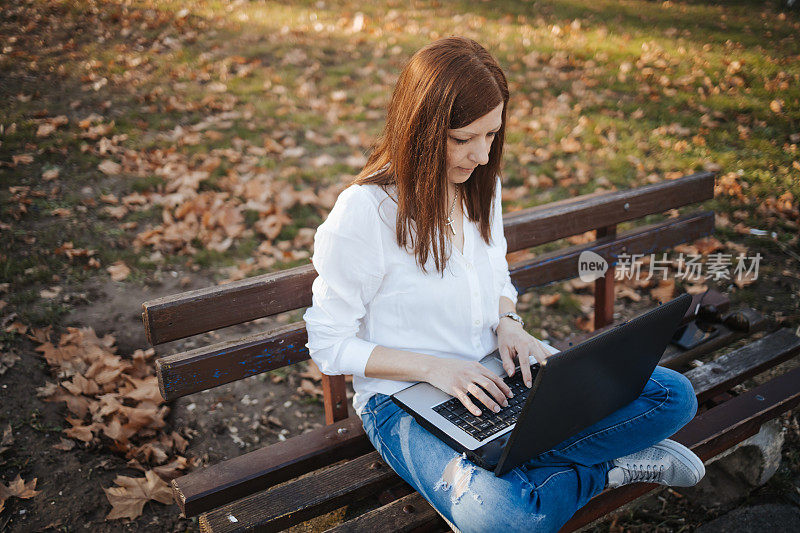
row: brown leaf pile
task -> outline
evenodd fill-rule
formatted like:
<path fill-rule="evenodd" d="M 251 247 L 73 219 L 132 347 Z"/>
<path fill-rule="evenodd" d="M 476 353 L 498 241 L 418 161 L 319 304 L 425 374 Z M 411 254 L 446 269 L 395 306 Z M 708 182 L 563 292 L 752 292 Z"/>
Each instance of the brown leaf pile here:
<path fill-rule="evenodd" d="M 64 402 L 69 413 L 65 418 L 71 426 L 63 431 L 69 437 L 93 446 L 103 446 L 129 459 L 128 466 L 144 471 L 147 477 L 138 479 L 118 476 L 116 481 L 121 487 L 105 489 L 114 508 L 108 518 L 135 517 L 134 511 L 141 512 L 145 497 L 168 503 L 172 501 L 166 481 L 176 477 L 189 466 L 187 458 L 180 455 L 188 447 L 188 441 L 176 431 L 166 433 L 164 417 L 170 412 L 160 394 L 152 360 L 154 349 L 136 350 L 129 359 L 115 353 L 115 338 L 109 334 L 99 339 L 91 327 L 77 328 L 69 327 L 57 343 L 51 343 L 49 332 L 38 337 L 41 345 L 36 348 L 43 356 L 58 379 L 57 383 L 49 382 L 37 392 L 47 401 Z M 63 440 L 58 449 L 70 449 L 68 442 Z"/>

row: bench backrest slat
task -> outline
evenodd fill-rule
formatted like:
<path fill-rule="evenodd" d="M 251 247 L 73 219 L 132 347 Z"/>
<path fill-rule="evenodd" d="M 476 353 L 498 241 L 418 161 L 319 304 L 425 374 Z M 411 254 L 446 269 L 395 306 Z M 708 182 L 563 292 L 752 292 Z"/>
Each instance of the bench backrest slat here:
<path fill-rule="evenodd" d="M 224 342 L 161 358 L 155 362 L 162 396 L 169 400 L 308 359 L 307 338 L 304 323 L 300 322 L 235 341 Z M 577 261 L 582 251 L 591 250 L 606 258 L 611 263 L 615 262 L 612 254 L 627 253 L 647 253 L 696 239 L 713 231 L 713 211 L 688 215 L 624 232 L 613 237 L 554 251 L 524 262 L 515 264 L 510 267 L 512 282 L 521 294 L 533 287 L 575 277 L 577 273 Z"/>
<path fill-rule="evenodd" d="M 555 241 L 559 239 L 606 227 L 707 200 L 714 197 L 714 173 L 702 172 L 671 180 L 625 190 L 584 195 L 509 213 L 504 216 L 504 229 L 509 252 L 515 251 Z"/>
<path fill-rule="evenodd" d="M 248 278 L 230 283 L 151 300 L 144 303 L 142 316 L 148 341 L 154 346 L 163 343 L 300 308 L 311 305 L 311 286 L 317 275 L 312 263 L 283 271 Z M 559 239 L 706 200 L 713 197 L 715 173 L 705 172 L 628 190 L 581 196 L 504 215 L 504 228 L 509 252 L 555 241 Z"/>

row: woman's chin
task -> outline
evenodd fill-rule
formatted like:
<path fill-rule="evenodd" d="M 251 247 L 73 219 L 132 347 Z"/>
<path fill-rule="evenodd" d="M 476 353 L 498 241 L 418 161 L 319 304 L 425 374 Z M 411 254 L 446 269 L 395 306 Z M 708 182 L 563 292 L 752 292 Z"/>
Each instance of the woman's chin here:
<path fill-rule="evenodd" d="M 448 177 L 450 181 L 454 183 L 462 183 L 468 180 L 472 174 L 474 170 L 469 172 L 463 171 L 459 169 L 455 169 L 449 173 Z"/>

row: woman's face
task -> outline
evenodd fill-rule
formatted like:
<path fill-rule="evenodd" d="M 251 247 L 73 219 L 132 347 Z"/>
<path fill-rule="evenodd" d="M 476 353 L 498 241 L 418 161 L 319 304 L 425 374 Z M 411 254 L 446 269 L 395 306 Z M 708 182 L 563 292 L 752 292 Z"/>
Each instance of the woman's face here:
<path fill-rule="evenodd" d="M 489 160 L 489 153 L 496 134 L 502 126 L 503 101 L 496 108 L 467 125 L 456 129 L 448 129 L 447 152 L 447 178 L 452 184 L 463 183 L 468 179 L 476 166 L 487 164 Z"/>

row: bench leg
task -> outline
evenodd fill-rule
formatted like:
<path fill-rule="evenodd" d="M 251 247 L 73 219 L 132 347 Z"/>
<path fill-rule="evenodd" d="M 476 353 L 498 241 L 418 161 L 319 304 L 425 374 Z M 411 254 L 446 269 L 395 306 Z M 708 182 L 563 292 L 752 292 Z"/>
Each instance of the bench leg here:
<path fill-rule="evenodd" d="M 594 322 L 593 327 L 595 331 L 613 322 L 614 305 L 615 295 L 615 266 L 610 264 L 608 270 L 603 277 L 598 278 L 595 282 Z M 599 228 L 596 235 L 597 239 L 608 237 L 613 238 L 616 234 L 616 225 L 612 225 L 604 228 Z"/>
<path fill-rule="evenodd" d="M 735 502 L 748 494 L 754 488 L 765 484 L 775 473 L 780 465 L 782 448 L 784 437 L 780 419 L 773 419 L 762 425 L 758 433 L 707 461 L 706 477 L 695 487 L 677 489 L 680 493 L 702 505 L 714 507 Z"/>

